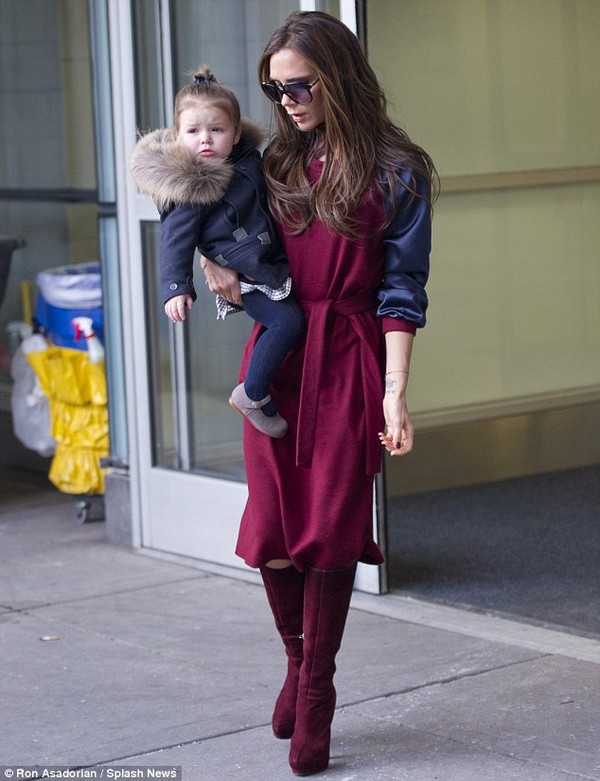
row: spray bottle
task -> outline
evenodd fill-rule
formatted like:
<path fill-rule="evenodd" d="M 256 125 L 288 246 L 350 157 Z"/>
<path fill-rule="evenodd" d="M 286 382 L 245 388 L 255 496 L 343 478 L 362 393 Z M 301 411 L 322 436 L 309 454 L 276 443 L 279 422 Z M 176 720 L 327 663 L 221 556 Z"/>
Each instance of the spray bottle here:
<path fill-rule="evenodd" d="M 98 364 L 104 362 L 104 349 L 100 341 L 93 330 L 93 322 L 92 318 L 81 316 L 73 319 L 72 323 L 75 328 L 75 339 L 78 340 L 83 336 L 86 340 L 89 362 L 92 364 Z"/>

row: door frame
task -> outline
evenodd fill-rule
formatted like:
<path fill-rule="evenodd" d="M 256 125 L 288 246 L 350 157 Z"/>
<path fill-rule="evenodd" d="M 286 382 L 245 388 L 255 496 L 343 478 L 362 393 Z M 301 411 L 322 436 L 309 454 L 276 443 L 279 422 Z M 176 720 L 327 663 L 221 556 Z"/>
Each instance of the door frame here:
<path fill-rule="evenodd" d="M 202 556 L 192 555 L 192 559 L 230 568 L 231 577 L 249 569 L 234 553 L 235 536 L 247 494 L 246 484 L 154 467 L 152 463 L 151 409 L 148 364 L 149 342 L 145 325 L 147 320 L 143 292 L 142 221 L 158 221 L 158 213 L 148 198 L 139 195 L 128 172 L 128 159 L 136 140 L 135 91 L 135 69 L 131 4 L 120 0 L 108 0 L 109 14 L 117 184 L 117 210 L 121 264 L 122 318 L 129 450 L 133 546 L 162 551 L 168 555 L 189 557 L 190 543 L 202 551 Z M 172 80 L 169 72 L 171 36 L 168 26 L 170 0 L 157 0 L 163 25 L 160 35 L 163 51 L 163 78 L 166 89 L 165 100 L 172 104 Z M 202 522 L 185 526 L 186 532 L 177 540 L 166 531 L 171 525 L 166 523 L 159 528 L 152 521 L 153 513 L 179 520 L 189 514 L 189 507 L 197 506 L 200 496 L 203 508 Z M 387 592 L 387 571 L 385 566 L 375 567 L 360 564 L 355 588 L 372 593 Z M 385 549 L 385 492 L 383 478 L 378 477 L 375 482 L 373 513 L 373 533 L 381 548 Z M 356 30 L 357 15 L 355 0 L 340 0 L 341 17 L 351 29 Z M 301 0 L 299 7 L 303 10 L 315 10 L 316 1 Z"/>

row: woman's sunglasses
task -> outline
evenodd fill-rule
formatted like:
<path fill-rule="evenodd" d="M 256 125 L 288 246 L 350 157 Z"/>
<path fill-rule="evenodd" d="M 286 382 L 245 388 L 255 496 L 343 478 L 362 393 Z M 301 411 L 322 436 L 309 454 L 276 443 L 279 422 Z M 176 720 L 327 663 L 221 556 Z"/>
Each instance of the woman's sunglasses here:
<path fill-rule="evenodd" d="M 276 81 L 262 82 L 261 87 L 266 96 L 272 101 L 281 104 L 284 94 L 294 102 L 300 104 L 307 104 L 311 102 L 313 98 L 311 91 L 312 87 L 319 80 L 318 76 L 312 83 L 300 82 L 290 82 L 284 85 Z"/>

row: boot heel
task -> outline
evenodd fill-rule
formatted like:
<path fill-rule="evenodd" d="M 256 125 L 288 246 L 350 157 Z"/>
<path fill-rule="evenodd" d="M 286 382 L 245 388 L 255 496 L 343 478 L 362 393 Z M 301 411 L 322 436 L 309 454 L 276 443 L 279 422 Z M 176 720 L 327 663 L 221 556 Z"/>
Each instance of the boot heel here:
<path fill-rule="evenodd" d="M 309 776 L 326 770 L 329 765 L 330 753 L 331 726 L 335 712 L 336 698 L 335 689 L 332 684 L 329 693 L 318 695 L 299 696 L 299 701 L 303 701 L 301 712 L 297 720 L 297 727 L 292 738 L 293 744 L 290 751 L 290 765 L 294 774 L 298 776 Z"/>

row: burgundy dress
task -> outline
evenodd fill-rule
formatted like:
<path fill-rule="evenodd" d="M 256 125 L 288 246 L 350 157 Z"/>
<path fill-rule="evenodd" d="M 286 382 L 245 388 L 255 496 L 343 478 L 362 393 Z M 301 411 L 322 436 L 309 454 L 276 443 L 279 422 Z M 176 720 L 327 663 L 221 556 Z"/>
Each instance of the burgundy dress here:
<path fill-rule="evenodd" d="M 300 571 L 309 566 L 325 570 L 344 568 L 358 561 L 374 564 L 383 563 L 383 556 L 372 536 L 373 478 L 381 467 L 382 448 L 376 433 L 385 429 L 382 409 L 384 348 L 382 322 L 389 321 L 386 329 L 415 331 L 412 324 L 400 318 L 377 317 L 377 291 L 381 283 L 385 255 L 381 229 L 384 211 L 379 201 L 366 197 L 357 214 L 366 228 L 359 242 L 340 237 L 315 219 L 307 231 L 297 237 L 283 233 L 294 291 L 307 317 L 307 335 L 287 356 L 276 375 L 271 388 L 272 397 L 290 429 L 283 439 L 269 438 L 244 421 L 244 449 L 249 495 L 241 523 L 236 552 L 251 567 L 264 566 L 270 559 L 290 559 Z M 247 343 L 240 371 L 240 382 L 244 379 L 250 355 L 262 326 L 256 324 Z M 313 179 L 319 175 L 322 164 L 315 160 L 309 170 Z"/>

